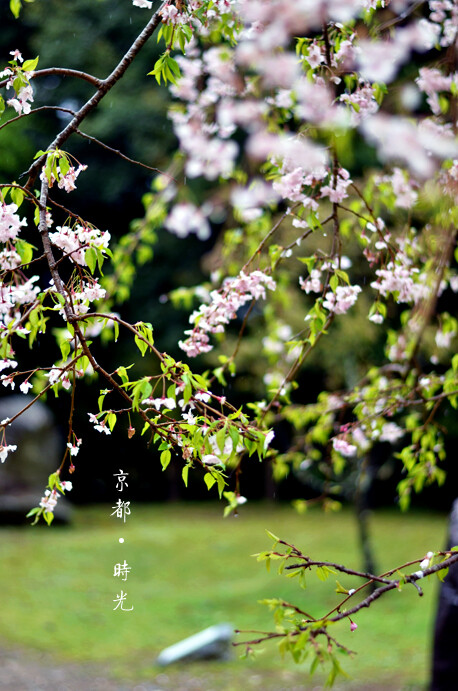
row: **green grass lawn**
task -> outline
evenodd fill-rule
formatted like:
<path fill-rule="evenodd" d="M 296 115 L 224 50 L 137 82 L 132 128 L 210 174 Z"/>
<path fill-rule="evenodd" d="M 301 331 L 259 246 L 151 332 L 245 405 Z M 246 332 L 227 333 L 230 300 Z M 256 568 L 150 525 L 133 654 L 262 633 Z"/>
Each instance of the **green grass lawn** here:
<path fill-rule="evenodd" d="M 264 654 L 251 662 L 236 658 L 230 663 L 195 664 L 162 671 L 153 665 L 159 650 L 214 623 L 229 622 L 237 628 L 273 630 L 271 612 L 256 602 L 263 598 L 279 596 L 296 603 L 314 615 L 322 614 L 338 602 L 331 579 L 323 583 L 310 574 L 306 591 L 299 589 L 297 581 L 269 573 L 249 555 L 271 547 L 265 528 L 295 544 L 312 557 L 330 559 L 360 569 L 356 527 L 350 510 L 328 515 L 316 510 L 299 517 L 289 506 L 248 504 L 237 518 L 222 518 L 222 505 L 135 505 L 125 525 L 111 514 L 111 506 L 79 509 L 71 528 L 3 528 L 0 532 L 0 633 L 2 644 L 48 653 L 58 662 L 98 663 L 119 679 L 135 681 L 160 677 L 163 688 L 178 688 L 180 676 L 190 674 L 208 680 L 205 688 L 235 691 L 246 688 L 279 689 L 315 688 L 322 678 L 319 674 L 310 685 L 305 670 L 279 658 L 274 643 L 263 645 Z M 339 625 L 343 641 L 358 653 L 353 659 L 342 658 L 343 667 L 351 677 L 345 688 L 424 688 L 428 676 L 430 636 L 437 594 L 437 580 L 423 583 L 425 594 L 421 600 L 413 587 L 389 593 L 368 610 L 363 610 L 354 618 L 359 628 L 352 634 L 346 621 Z M 446 530 L 446 516 L 430 513 L 401 513 L 384 511 L 374 515 L 372 529 L 379 568 L 383 570 L 443 546 Z M 132 570 L 126 582 L 112 576 L 114 564 L 126 559 Z M 135 607 L 131 612 L 113 611 L 113 600 L 122 588 L 127 594 L 126 607 Z M 355 587 L 355 581 L 338 576 L 347 588 Z"/>

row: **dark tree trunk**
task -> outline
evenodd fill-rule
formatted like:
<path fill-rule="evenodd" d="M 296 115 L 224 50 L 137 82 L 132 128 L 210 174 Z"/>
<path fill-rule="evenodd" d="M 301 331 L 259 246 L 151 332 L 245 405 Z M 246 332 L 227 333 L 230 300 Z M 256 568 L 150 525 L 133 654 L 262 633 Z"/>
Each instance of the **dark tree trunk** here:
<path fill-rule="evenodd" d="M 369 528 L 370 506 L 369 497 L 373 479 L 370 464 L 370 457 L 365 457 L 360 462 L 358 469 L 354 499 L 355 509 L 359 535 L 360 546 L 363 559 L 363 570 L 372 574 L 376 574 L 376 566 L 373 548 L 371 540 Z M 372 592 L 377 587 L 374 582 L 371 587 Z"/>
<path fill-rule="evenodd" d="M 458 564 L 454 564 L 450 569 L 441 586 L 435 624 L 432 677 L 430 691 L 456 691 L 458 687 Z M 458 545 L 458 498 L 453 504 L 450 521 L 448 548 Z"/>

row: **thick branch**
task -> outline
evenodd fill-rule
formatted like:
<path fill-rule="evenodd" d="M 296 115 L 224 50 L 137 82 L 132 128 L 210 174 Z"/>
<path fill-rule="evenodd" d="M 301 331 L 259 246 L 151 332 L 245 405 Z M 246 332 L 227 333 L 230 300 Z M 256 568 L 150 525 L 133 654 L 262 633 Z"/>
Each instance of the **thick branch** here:
<path fill-rule="evenodd" d="M 40 197 L 39 224 L 38 229 L 41 236 L 43 246 L 49 268 L 54 282 L 54 286 L 57 291 L 64 299 L 64 310 L 67 321 L 71 322 L 74 317 L 74 315 L 66 298 L 66 294 L 64 285 L 56 266 L 56 262 L 53 253 L 50 238 L 49 240 L 48 229 L 46 219 L 46 207 L 48 195 L 48 181 L 45 175 L 43 175 Z"/>
<path fill-rule="evenodd" d="M 51 67 L 38 70 L 34 72 L 31 78 L 36 78 L 42 76 L 54 75 L 74 77 L 81 79 L 88 82 L 94 86 L 98 88 L 102 85 L 103 81 L 96 77 L 88 73 L 79 70 L 67 68 L 61 68 Z"/>
<path fill-rule="evenodd" d="M 56 75 L 76 77 L 86 81 L 99 88 L 103 81 L 87 73 L 77 70 L 69 68 L 58 68 L 52 67 L 50 68 L 46 68 L 34 71 L 30 76 L 30 80 L 41 76 Z M 5 87 L 9 80 L 9 78 L 0 81 L 0 88 Z"/>

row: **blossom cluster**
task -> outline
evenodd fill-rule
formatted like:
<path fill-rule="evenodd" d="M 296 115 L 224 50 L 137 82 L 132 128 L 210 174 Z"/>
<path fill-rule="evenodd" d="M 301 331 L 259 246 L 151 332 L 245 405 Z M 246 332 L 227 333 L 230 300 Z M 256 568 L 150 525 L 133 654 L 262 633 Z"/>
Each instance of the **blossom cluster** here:
<path fill-rule="evenodd" d="M 39 505 L 45 512 L 53 514 L 59 498 L 59 494 L 57 489 L 53 488 L 52 490 L 46 489 L 44 495 L 40 501 Z M 72 482 L 68 481 L 62 481 L 59 483 L 62 490 L 67 491 L 71 491 L 73 487 Z"/>
<path fill-rule="evenodd" d="M 200 209 L 192 204 L 183 202 L 175 205 L 165 222 L 164 225 L 167 230 L 181 238 L 187 237 L 191 233 L 195 233 L 200 240 L 207 240 L 210 236 L 210 227 L 208 221 Z"/>
<path fill-rule="evenodd" d="M 32 276 L 30 279 L 11 283 L 0 282 L 0 340 L 4 335 L 8 335 L 13 329 L 20 334 L 28 334 L 27 329 L 21 325 L 22 315 L 19 307 L 28 305 L 34 302 L 40 292 L 40 288 L 34 284 L 38 281 L 39 276 Z"/>
<path fill-rule="evenodd" d="M 335 291 L 330 291 L 325 295 L 325 299 L 323 302 L 323 307 L 336 314 L 345 314 L 356 302 L 358 295 L 361 291 L 361 287 L 356 285 L 357 286 L 337 286 Z"/>
<path fill-rule="evenodd" d="M 208 334 L 224 332 L 224 326 L 237 317 L 237 312 L 250 300 L 266 299 L 266 289 L 275 290 L 276 284 L 274 280 L 264 272 L 256 271 L 246 275 L 243 271 L 235 278 L 229 278 L 224 281 L 223 287 L 219 290 L 213 290 L 210 294 L 210 304 L 202 306 L 191 315 L 189 321 L 195 325 L 193 329 L 185 332 L 189 337 L 184 341 L 180 341 L 179 345 L 190 357 L 194 357 L 202 353 L 209 352 L 212 348 Z"/>
<path fill-rule="evenodd" d="M 71 165 L 66 166 L 65 172 L 61 169 L 60 165 L 56 165 L 49 173 L 44 166 L 39 179 L 44 180 L 47 176 L 48 178 L 49 187 L 52 187 L 56 181 L 59 188 L 65 190 L 68 194 L 76 189 L 76 180 L 81 172 L 87 169 L 87 165 L 80 164 L 77 168 Z"/>
<path fill-rule="evenodd" d="M 34 69 L 23 69 L 21 65 L 24 61 L 21 52 L 17 49 L 9 53 L 14 59 L 10 61 L 10 67 L 7 67 L 0 71 L 0 78 L 6 77 L 6 90 L 13 89 L 15 92 L 15 96 L 7 100 L 7 105 L 12 106 L 18 115 L 27 114 L 31 113 L 31 105 L 34 99 L 34 93 L 30 81 L 33 75 Z M 26 62 L 25 67 L 32 67 L 31 63 L 37 64 L 38 60 Z"/>
<path fill-rule="evenodd" d="M 66 226 L 58 226 L 55 232 L 49 234 L 52 243 L 60 249 L 74 262 L 82 266 L 87 266 L 85 255 L 87 250 L 91 248 L 102 251 L 108 247 L 111 236 L 108 231 L 101 231 L 97 228 L 76 224 L 72 227 Z"/>
<path fill-rule="evenodd" d="M 20 232 L 21 227 L 26 226 L 27 222 L 25 218 L 21 219 L 17 213 L 18 209 L 17 205 L 13 203 L 10 204 L 0 203 L 0 242 L 5 243 L 11 240 L 15 240 Z"/>
<path fill-rule="evenodd" d="M 390 261 L 385 268 L 376 270 L 377 280 L 370 285 L 385 297 L 390 294 L 394 294 L 398 303 L 417 303 L 420 299 L 424 298 L 431 292 L 426 282 L 426 276 L 420 273 L 418 269 L 400 261 Z"/>

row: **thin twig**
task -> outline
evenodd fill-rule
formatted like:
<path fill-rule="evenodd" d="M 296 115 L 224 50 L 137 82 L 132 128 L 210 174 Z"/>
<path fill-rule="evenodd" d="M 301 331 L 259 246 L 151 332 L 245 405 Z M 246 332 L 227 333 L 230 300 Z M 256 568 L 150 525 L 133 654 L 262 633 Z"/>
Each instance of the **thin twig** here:
<path fill-rule="evenodd" d="M 175 178 L 155 167 L 150 166 L 137 160 L 131 158 L 122 153 L 121 151 L 113 148 L 96 138 L 85 133 L 76 128 L 75 133 L 88 140 L 95 143 L 105 149 L 115 154 L 124 160 L 144 168 L 151 171 L 156 172 L 167 177 L 175 181 Z"/>
<path fill-rule="evenodd" d="M 148 23 L 142 31 L 137 37 L 122 59 L 107 78 L 101 81 L 96 93 L 80 108 L 71 121 L 55 138 L 48 147 L 48 150 L 54 150 L 59 149 L 76 130 L 80 124 L 119 80 L 124 74 L 130 65 L 147 41 L 153 34 L 160 23 L 162 18 L 160 13 L 164 4 L 162 2 L 160 7 L 154 14 Z M 29 176 L 25 187 L 30 188 L 33 184 L 41 167 L 42 167 L 46 157 L 44 155 L 36 159 L 26 172 Z"/>
<path fill-rule="evenodd" d="M 67 113 L 73 116 L 76 114 L 73 110 L 67 108 L 56 106 L 41 106 L 32 110 L 28 113 L 23 113 L 12 118 L 7 121 L 0 126 L 0 130 L 13 122 L 21 119 L 37 112 L 50 110 L 55 111 L 59 111 Z"/>

